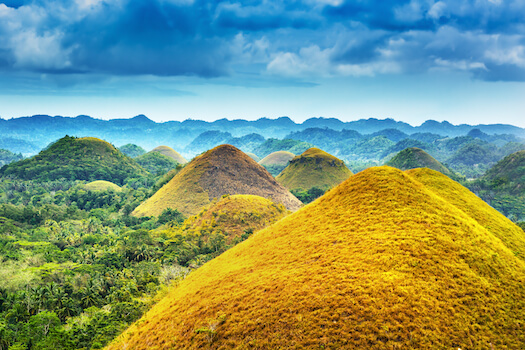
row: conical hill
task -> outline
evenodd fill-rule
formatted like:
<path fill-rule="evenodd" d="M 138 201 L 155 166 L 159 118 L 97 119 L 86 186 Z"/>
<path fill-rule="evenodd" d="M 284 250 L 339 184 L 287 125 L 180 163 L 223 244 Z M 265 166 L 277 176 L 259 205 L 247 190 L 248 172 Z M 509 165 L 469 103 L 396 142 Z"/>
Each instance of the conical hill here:
<path fill-rule="evenodd" d="M 195 158 L 169 182 L 150 198 L 134 210 L 133 214 L 137 216 L 148 216 L 161 214 L 163 210 L 169 207 L 177 209 L 186 215 L 194 215 L 214 198 L 219 198 L 226 194 L 251 194 L 268 198 L 277 203 L 281 203 L 290 210 L 297 210 L 301 205 L 300 201 L 287 190 L 279 184 L 275 180 L 268 172 L 251 158 L 235 147 L 230 145 L 221 145 Z"/>
<path fill-rule="evenodd" d="M 496 186 L 507 187 L 506 190 L 516 194 L 525 193 L 525 150 L 510 154 L 494 165 L 483 177 L 483 180 L 495 182 Z"/>
<path fill-rule="evenodd" d="M 162 154 L 176 161 L 180 164 L 186 164 L 188 161 L 183 157 L 176 151 L 170 147 L 166 146 L 159 146 L 150 151 L 151 152 L 157 152 Z"/>
<path fill-rule="evenodd" d="M 456 177 L 453 171 L 452 171 L 446 167 L 422 149 L 414 147 L 410 147 L 403 150 L 398 153 L 389 161 L 385 164 L 403 170 L 407 170 L 417 168 L 428 168 L 442 173 L 450 177 Z"/>
<path fill-rule="evenodd" d="M 342 349 L 520 349 L 525 346 L 523 323 L 525 316 L 525 264 L 499 239 L 501 227 L 484 227 L 472 216 L 426 187 L 418 178 L 390 167 L 364 169 L 311 204 L 257 233 L 192 273 L 111 345 L 109 349 L 198 349 L 202 348 L 223 349 L 315 349 L 319 348 Z M 514 224 L 507 220 L 502 229 L 513 229 Z M 500 215 L 493 210 L 486 215 Z"/>
<path fill-rule="evenodd" d="M 106 191 L 110 190 L 115 192 L 119 192 L 122 190 L 121 187 L 111 182 L 103 180 L 97 180 L 92 182 L 91 182 L 84 185 L 84 188 L 89 191 Z"/>
<path fill-rule="evenodd" d="M 181 233 L 202 236 L 202 233 L 218 233 L 223 234 L 227 244 L 231 244 L 235 239 L 240 237 L 247 232 L 251 233 L 261 229 L 281 219 L 290 213 L 282 204 L 276 204 L 269 199 L 253 195 L 233 195 L 229 196 L 225 196 L 215 203 L 211 204 L 202 210 L 199 214 L 192 216 L 186 220 L 182 226 L 176 229 Z"/>
<path fill-rule="evenodd" d="M 139 177 L 148 174 L 134 160 L 124 155 L 112 145 L 107 142 L 97 138 L 91 137 L 80 138 L 65 136 L 54 143 L 34 157 L 22 160 L 11 164 L 1 169 L 0 174 L 28 180 L 38 180 L 42 181 L 62 179 L 91 181 L 96 179 L 110 181 L 121 185 L 127 177 Z"/>
<path fill-rule="evenodd" d="M 290 160 L 291 160 L 296 156 L 292 153 L 287 151 L 277 151 L 268 155 L 259 161 L 258 163 L 268 170 L 273 176 L 277 176 L 288 164 Z"/>
<path fill-rule="evenodd" d="M 324 151 L 317 148 L 310 148 L 300 155 L 293 158 L 288 165 L 275 179 L 289 190 L 296 189 L 300 189 L 307 190 L 313 187 L 317 187 L 324 190 L 331 188 L 339 184 L 353 174 L 346 166 L 343 161 L 331 155 Z"/>

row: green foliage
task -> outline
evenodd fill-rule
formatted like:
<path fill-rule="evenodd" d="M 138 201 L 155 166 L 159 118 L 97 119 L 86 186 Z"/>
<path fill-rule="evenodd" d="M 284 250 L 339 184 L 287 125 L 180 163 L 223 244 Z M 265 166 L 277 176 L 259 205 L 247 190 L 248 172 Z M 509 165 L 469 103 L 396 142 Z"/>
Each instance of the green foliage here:
<path fill-rule="evenodd" d="M 270 154 L 274 152 L 281 151 L 287 151 L 297 155 L 302 153 L 309 148 L 313 147 L 313 145 L 307 142 L 290 139 L 279 140 L 279 139 L 270 138 L 254 149 L 253 152 L 254 153 L 261 158 L 263 158 Z"/>
<path fill-rule="evenodd" d="M 27 180 L 51 181 L 60 179 L 93 181 L 98 180 L 105 180 L 114 182 L 118 184 L 124 184 L 126 179 L 136 176 L 146 175 L 145 171 L 131 159 L 106 142 L 95 138 L 78 138 L 66 136 L 51 145 L 36 156 L 10 164 L 0 169 L 0 175 Z"/>
<path fill-rule="evenodd" d="M 146 151 L 141 147 L 137 145 L 133 144 L 127 144 L 118 148 L 121 152 L 129 157 L 134 158 L 135 158 L 142 155 L 146 153 Z"/>
<path fill-rule="evenodd" d="M 143 155 L 137 157 L 135 160 L 138 164 L 151 173 L 157 175 L 162 175 L 173 169 L 176 169 L 181 167 L 178 162 L 171 158 L 158 152 L 150 152 Z"/>
<path fill-rule="evenodd" d="M 292 189 L 291 192 L 294 196 L 296 196 L 299 200 L 305 204 L 307 204 L 322 196 L 325 192 L 326 191 L 317 187 L 313 187 L 307 190 L 299 189 Z"/>
<path fill-rule="evenodd" d="M 20 160 L 23 158 L 22 154 L 16 154 L 8 150 L 2 149 L 0 149 L 0 167 L 7 164 Z"/>

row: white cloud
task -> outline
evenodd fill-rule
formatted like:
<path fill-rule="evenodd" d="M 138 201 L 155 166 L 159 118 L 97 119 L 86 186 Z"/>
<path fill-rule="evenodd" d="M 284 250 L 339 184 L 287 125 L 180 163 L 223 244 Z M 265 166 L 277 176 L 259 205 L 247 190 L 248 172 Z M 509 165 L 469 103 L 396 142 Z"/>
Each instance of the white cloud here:
<path fill-rule="evenodd" d="M 15 67 L 19 69 L 33 68 L 40 69 L 62 69 L 70 67 L 71 63 L 69 59 L 70 50 L 64 51 L 61 46 L 62 33 L 46 33 L 42 35 L 38 35 L 34 30 L 28 30 L 17 33 L 12 39 L 12 43 L 13 53 L 16 60 Z"/>

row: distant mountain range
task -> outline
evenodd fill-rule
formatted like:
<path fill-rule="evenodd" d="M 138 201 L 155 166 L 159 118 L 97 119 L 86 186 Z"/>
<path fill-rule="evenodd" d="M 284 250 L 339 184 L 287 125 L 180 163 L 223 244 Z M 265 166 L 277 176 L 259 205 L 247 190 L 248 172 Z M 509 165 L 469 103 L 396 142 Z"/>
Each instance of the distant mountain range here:
<path fill-rule="evenodd" d="M 0 119 L 0 148 L 27 155 L 35 154 L 49 144 L 66 135 L 80 137 L 89 136 L 101 138 L 117 146 L 133 143 L 149 150 L 161 145 L 168 145 L 189 158 L 200 152 L 205 151 L 191 143 L 202 133 L 212 131 L 219 131 L 212 136 L 220 143 L 230 141 L 238 146 L 256 141 L 260 143 L 262 138 L 283 138 L 308 129 L 326 129 L 345 134 L 356 132 L 363 135 L 385 136 L 384 130 L 389 130 L 390 139 L 402 139 L 409 135 L 431 133 L 439 136 L 452 137 L 466 135 L 474 129 L 486 135 L 502 134 L 513 135 L 520 138 L 525 138 L 525 129 L 510 125 L 502 124 L 480 125 L 454 125 L 446 121 L 440 122 L 430 120 L 417 127 L 391 119 L 377 119 L 373 118 L 347 122 L 332 118 L 312 118 L 298 124 L 287 117 L 274 119 L 262 118 L 254 121 L 221 119 L 211 122 L 199 120 L 172 121 L 157 123 L 142 115 L 129 119 L 102 120 L 83 115 L 72 118 L 59 116 L 36 115 L 29 117 L 14 118 L 8 120 Z M 240 138 L 249 134 L 253 134 L 246 140 Z"/>

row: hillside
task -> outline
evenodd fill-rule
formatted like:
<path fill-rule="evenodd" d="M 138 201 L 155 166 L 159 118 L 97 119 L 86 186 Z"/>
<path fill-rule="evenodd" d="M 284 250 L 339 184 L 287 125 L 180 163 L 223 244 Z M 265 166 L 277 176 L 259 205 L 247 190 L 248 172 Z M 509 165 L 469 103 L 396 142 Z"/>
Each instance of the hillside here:
<path fill-rule="evenodd" d="M 162 153 L 153 150 L 145 154 L 137 157 L 136 156 L 135 160 L 138 164 L 151 173 L 156 175 L 160 175 L 165 173 L 180 166 L 176 160 L 171 157 L 167 156 Z"/>
<path fill-rule="evenodd" d="M 45 181 L 63 178 L 70 180 L 84 180 L 88 181 L 99 180 L 107 180 L 121 185 L 126 178 L 143 176 L 147 173 L 134 161 L 120 152 L 113 146 L 105 141 L 93 137 L 78 138 L 66 136 L 51 145 L 34 157 L 12 163 L 0 170 L 0 175 L 13 177 L 26 180 L 40 180 Z"/>
<path fill-rule="evenodd" d="M 407 170 L 417 168 L 428 168 L 439 172 L 452 178 L 457 178 L 457 175 L 434 158 L 426 152 L 420 148 L 410 147 L 412 148 L 407 148 L 401 151 L 385 164 L 402 170 Z"/>
<path fill-rule="evenodd" d="M 285 207 L 274 203 L 269 199 L 253 195 L 233 195 L 229 196 L 225 196 L 216 202 L 209 205 L 196 215 L 189 217 L 181 227 L 177 228 L 176 234 L 188 235 L 196 238 L 208 240 L 215 235 L 220 235 L 220 237 L 226 241 L 226 245 L 230 245 L 239 239 L 272 224 L 281 219 L 290 213 Z"/>
<path fill-rule="evenodd" d="M 520 239 L 515 233 L 516 226 L 494 210 L 486 208 L 487 218 L 481 218 L 440 196 L 432 189 L 452 182 L 438 173 L 428 170 L 417 177 L 390 167 L 369 168 L 353 176 L 318 200 L 254 235 L 192 273 L 108 348 L 115 349 L 183 348 L 188 349 L 264 348 L 429 349 L 519 349 L 525 347 L 525 333 L 521 331 L 525 313 L 525 265 L 508 246 L 517 246 Z M 480 224 L 481 220 L 494 220 L 501 224 L 495 227 Z M 467 196 L 464 200 L 468 207 L 475 206 Z M 499 240 L 506 235 L 506 244 Z M 423 182 L 432 184 L 429 189 Z M 434 183 L 434 176 L 441 182 Z"/>
<path fill-rule="evenodd" d="M 519 151 L 505 157 L 488 170 L 484 176 L 479 179 L 469 183 L 469 187 L 485 201 L 508 217 L 518 221 L 525 221 L 525 151 Z"/>
<path fill-rule="evenodd" d="M 16 154 L 8 150 L 2 149 L 0 149 L 0 167 L 7 164 L 23 159 L 23 157 L 20 153 Z"/>
<path fill-rule="evenodd" d="M 300 154 L 305 151 L 305 150 L 314 146 L 307 142 L 289 139 L 277 140 L 279 139 L 270 138 L 252 150 L 254 153 L 261 158 L 263 158 L 270 154 L 274 152 L 281 151 L 287 151 L 292 153 L 295 155 Z"/>
<path fill-rule="evenodd" d="M 178 153 L 178 152 L 171 148 L 167 146 L 159 146 L 155 148 L 150 152 L 157 152 L 170 158 L 171 158 L 177 162 L 182 165 L 188 162 L 187 161 L 187 160 Z"/>
<path fill-rule="evenodd" d="M 121 191 L 121 187 L 111 182 L 102 180 L 98 180 L 86 184 L 85 186 L 84 184 L 84 188 L 89 191 L 104 191 L 111 190 L 115 192 L 117 192 Z"/>
<path fill-rule="evenodd" d="M 133 144 L 127 144 L 118 148 L 121 152 L 129 157 L 134 158 L 142 155 L 146 153 L 146 151 L 141 147 L 137 145 Z"/>
<path fill-rule="evenodd" d="M 288 165 L 289 161 L 293 159 L 296 156 L 292 153 L 287 151 L 277 151 L 268 155 L 259 161 L 258 163 L 264 167 L 269 172 L 274 176 L 276 176 Z"/>
<path fill-rule="evenodd" d="M 310 148 L 300 155 L 293 158 L 285 169 L 276 177 L 276 181 L 280 183 L 285 187 L 290 190 L 298 189 L 307 190 L 313 187 L 316 187 L 325 191 L 336 186 L 348 178 L 352 173 L 341 160 L 317 148 Z"/>
<path fill-rule="evenodd" d="M 180 171 L 173 179 L 150 198 L 134 210 L 133 215 L 138 216 L 157 216 L 166 208 L 177 209 L 186 215 L 193 215 L 197 213 L 214 198 L 219 198 L 226 194 L 251 194 L 273 199 L 275 203 L 281 203 L 291 210 L 297 210 L 301 204 L 297 199 L 283 187 L 277 183 L 271 175 L 251 158 L 235 147 L 230 145 L 221 145 L 195 158 Z"/>

